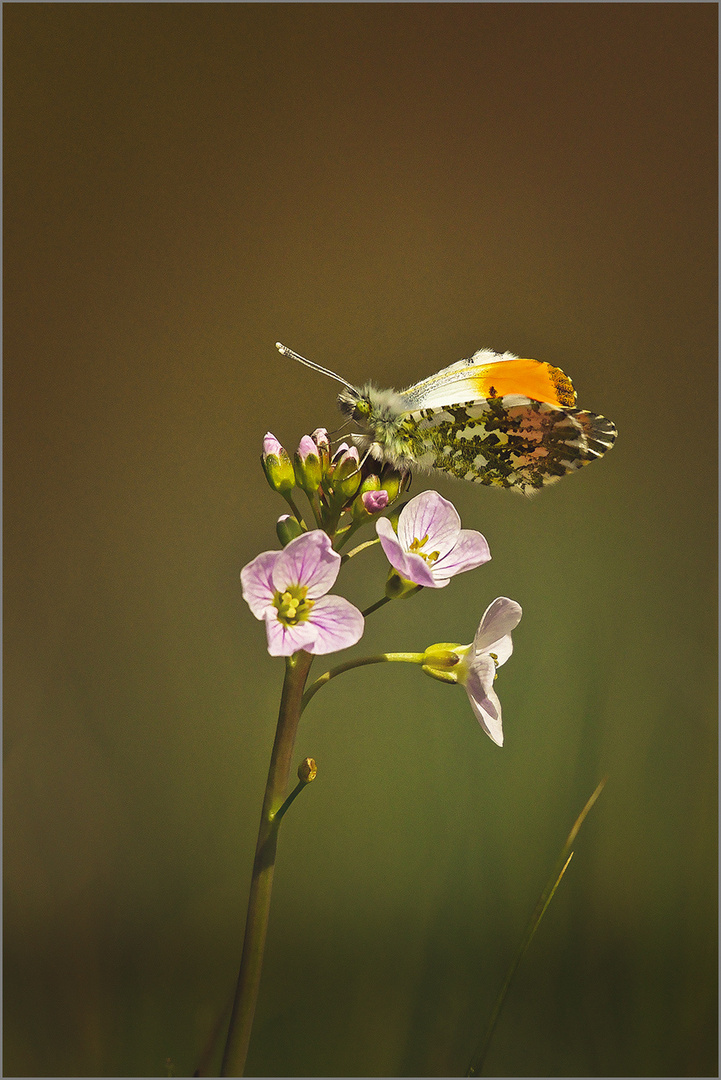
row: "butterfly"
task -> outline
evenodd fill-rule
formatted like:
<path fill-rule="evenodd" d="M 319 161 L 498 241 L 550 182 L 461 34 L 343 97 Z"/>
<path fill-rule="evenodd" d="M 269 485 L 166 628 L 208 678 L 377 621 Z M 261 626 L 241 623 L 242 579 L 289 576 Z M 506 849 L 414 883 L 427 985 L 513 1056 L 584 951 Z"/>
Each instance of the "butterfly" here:
<path fill-rule="evenodd" d="M 351 437 L 360 452 L 401 471 L 438 471 L 470 482 L 512 489 L 528 495 L 604 455 L 617 438 L 615 425 L 603 416 L 575 408 L 576 394 L 570 379 L 558 368 L 544 362 L 484 348 L 401 391 L 379 389 L 370 382 L 357 388 L 338 375 L 276 342 L 279 352 L 340 382 L 344 387 L 338 397 L 340 410 L 363 430 Z"/>

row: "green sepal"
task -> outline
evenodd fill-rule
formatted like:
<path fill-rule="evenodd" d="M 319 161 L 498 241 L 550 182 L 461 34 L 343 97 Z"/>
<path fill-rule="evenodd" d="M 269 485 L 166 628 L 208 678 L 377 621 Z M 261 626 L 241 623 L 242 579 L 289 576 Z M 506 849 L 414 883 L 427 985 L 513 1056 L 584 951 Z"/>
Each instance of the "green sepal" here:
<path fill-rule="evenodd" d="M 289 542 L 302 534 L 304 530 L 296 518 L 291 515 L 283 515 L 278 520 L 276 524 L 276 530 L 278 538 L 284 548 Z"/>
<path fill-rule="evenodd" d="M 440 681 L 455 684 L 458 680 L 458 667 L 462 658 L 457 651 L 466 648 L 457 643 L 437 643 L 426 649 L 422 666 L 424 673 Z"/>
<path fill-rule="evenodd" d="M 284 495 L 291 492 L 296 485 L 293 464 L 286 450 L 282 447 L 279 454 L 269 454 L 261 457 L 261 463 L 268 482 L 271 489 Z"/>
<path fill-rule="evenodd" d="M 392 569 L 389 573 L 385 588 L 385 595 L 390 599 L 398 599 L 407 598 L 422 588 L 422 586 L 403 578 L 397 571 Z"/>

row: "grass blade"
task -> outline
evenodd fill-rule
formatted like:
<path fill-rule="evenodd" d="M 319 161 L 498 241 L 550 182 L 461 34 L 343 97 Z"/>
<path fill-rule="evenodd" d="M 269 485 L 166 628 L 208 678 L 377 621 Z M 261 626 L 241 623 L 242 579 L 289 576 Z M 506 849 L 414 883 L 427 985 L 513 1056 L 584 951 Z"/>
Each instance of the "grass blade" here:
<path fill-rule="evenodd" d="M 485 1035 L 473 1056 L 466 1072 L 466 1077 L 480 1076 L 507 993 L 519 965 L 527 950 L 573 856 L 573 845 L 583 822 L 604 788 L 608 777 L 604 777 L 593 792 L 578 816 L 568 836 L 548 881 L 538 900 L 517 950 L 511 962 L 503 985 L 493 1008 Z"/>

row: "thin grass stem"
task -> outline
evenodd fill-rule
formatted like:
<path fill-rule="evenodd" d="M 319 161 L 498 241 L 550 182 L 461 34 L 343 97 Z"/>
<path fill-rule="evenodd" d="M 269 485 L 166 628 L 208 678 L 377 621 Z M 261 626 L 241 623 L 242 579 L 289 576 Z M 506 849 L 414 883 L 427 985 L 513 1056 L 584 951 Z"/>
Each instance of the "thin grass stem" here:
<path fill-rule="evenodd" d="M 541 921 L 570 862 L 573 855 L 572 847 L 580 828 L 592 807 L 600 795 L 608 778 L 604 777 L 593 792 L 575 821 L 547 883 L 538 900 L 517 950 L 511 962 L 506 977 L 491 1014 L 485 1035 L 473 1056 L 466 1072 L 466 1077 L 472 1077 L 481 1075 L 488 1052 L 508 991 L 519 965 L 531 943 Z"/>

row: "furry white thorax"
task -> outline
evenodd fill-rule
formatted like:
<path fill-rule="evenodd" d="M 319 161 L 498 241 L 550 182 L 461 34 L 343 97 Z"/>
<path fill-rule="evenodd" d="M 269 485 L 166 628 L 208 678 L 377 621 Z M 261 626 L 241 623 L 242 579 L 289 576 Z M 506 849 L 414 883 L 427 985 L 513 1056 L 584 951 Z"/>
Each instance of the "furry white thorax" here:
<path fill-rule="evenodd" d="M 387 462 L 397 469 L 407 469 L 416 462 L 406 439 L 400 432 L 408 406 L 402 396 L 394 390 L 381 389 L 369 383 L 354 391 L 342 390 L 338 397 L 339 407 L 344 414 L 365 429 L 360 433 L 351 433 L 349 437 L 362 454 L 369 453 L 376 461 Z"/>

